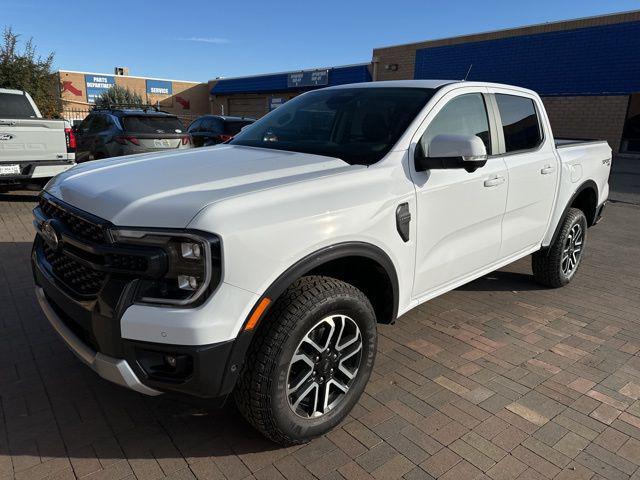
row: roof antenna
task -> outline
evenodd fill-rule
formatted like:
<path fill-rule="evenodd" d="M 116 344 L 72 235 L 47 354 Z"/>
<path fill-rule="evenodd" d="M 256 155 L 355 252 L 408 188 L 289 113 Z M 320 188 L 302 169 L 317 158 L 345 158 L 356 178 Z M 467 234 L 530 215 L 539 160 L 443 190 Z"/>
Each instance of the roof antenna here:
<path fill-rule="evenodd" d="M 464 81 L 466 81 L 468 78 L 470 73 L 473 66 L 473 64 L 470 64 L 470 65 L 466 74 L 463 80 Z"/>

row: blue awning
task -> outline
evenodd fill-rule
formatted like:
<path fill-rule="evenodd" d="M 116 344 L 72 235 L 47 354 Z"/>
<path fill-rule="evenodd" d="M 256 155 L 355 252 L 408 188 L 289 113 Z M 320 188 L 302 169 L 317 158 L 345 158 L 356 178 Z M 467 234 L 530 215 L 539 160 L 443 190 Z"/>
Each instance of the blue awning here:
<path fill-rule="evenodd" d="M 288 72 L 247 77 L 224 79 L 219 80 L 211 90 L 211 95 L 229 94 L 254 93 L 285 92 L 294 92 L 303 91 L 315 88 L 353 83 L 370 82 L 372 79 L 368 68 L 369 64 L 361 64 L 356 65 L 328 68 L 328 83 L 325 85 L 320 85 L 313 87 L 288 87 L 288 81 L 289 75 L 297 72 Z"/>

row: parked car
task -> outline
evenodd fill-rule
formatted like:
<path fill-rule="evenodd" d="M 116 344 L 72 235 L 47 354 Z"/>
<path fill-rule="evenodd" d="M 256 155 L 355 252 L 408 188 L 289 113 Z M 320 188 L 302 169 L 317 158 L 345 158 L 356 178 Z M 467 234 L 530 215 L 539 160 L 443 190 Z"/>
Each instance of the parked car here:
<path fill-rule="evenodd" d="M 293 98 L 217 149 L 140 157 L 136 162 L 114 161 L 107 166 L 80 165 L 52 180 L 34 212 L 38 232 L 32 256 L 37 298 L 51 325 L 80 358 L 104 378 L 147 395 L 175 392 L 218 400 L 232 394 L 241 412 L 264 435 L 284 445 L 305 442 L 339 424 L 357 402 L 370 376 L 376 353 L 376 323 L 388 323 L 422 303 L 532 253 L 533 278 L 546 287 L 562 287 L 574 278 L 583 258 L 588 228 L 599 222 L 608 194 L 611 150 L 605 141 L 554 140 L 544 106 L 536 92 L 517 87 L 479 82 L 416 80 L 347 85 L 315 90 Z"/>
<path fill-rule="evenodd" d="M 14 189 L 34 184 L 43 185 L 47 179 L 72 167 L 75 163 L 75 137 L 68 121 L 43 119 L 41 113 L 29 94 L 20 90 L 0 89 L 0 190 Z"/>
<path fill-rule="evenodd" d="M 188 133 L 191 135 L 194 147 L 210 146 L 225 142 L 233 138 L 242 128 L 255 122 L 255 119 L 243 117 L 238 117 L 211 115 L 205 115 L 192 122 L 188 128 Z"/>
<path fill-rule="evenodd" d="M 175 115 L 149 108 L 114 108 L 110 109 L 97 109 L 92 111 L 77 128 L 77 149 L 76 158 L 78 163 L 97 159 L 160 151 L 191 148 L 191 140 L 179 118 Z"/>

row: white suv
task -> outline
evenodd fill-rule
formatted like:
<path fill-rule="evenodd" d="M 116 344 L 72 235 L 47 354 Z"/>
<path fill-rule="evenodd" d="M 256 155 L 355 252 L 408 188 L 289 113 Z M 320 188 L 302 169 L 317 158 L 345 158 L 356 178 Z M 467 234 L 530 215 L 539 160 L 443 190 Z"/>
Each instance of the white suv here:
<path fill-rule="evenodd" d="M 105 378 L 147 395 L 174 392 L 221 400 L 232 394 L 245 417 L 269 438 L 284 444 L 304 442 L 337 425 L 357 402 L 372 371 L 376 350 L 376 323 L 389 323 L 415 306 L 531 253 L 536 280 L 553 288 L 569 283 L 581 262 L 588 227 L 597 222 L 607 197 L 611 150 L 604 141 L 554 140 L 541 99 L 532 91 L 503 85 L 447 81 L 403 81 L 348 85 L 309 92 L 290 101 L 247 128 L 228 143 L 214 147 L 103 160 L 77 166 L 49 183 L 34 213 L 38 233 L 32 254 L 38 299 L 51 324 L 82 360 Z"/>

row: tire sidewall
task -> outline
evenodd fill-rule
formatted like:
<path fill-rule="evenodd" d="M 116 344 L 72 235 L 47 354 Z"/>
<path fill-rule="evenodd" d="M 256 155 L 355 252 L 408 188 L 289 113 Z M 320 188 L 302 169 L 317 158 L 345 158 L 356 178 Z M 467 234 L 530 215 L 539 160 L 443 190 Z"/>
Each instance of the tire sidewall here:
<path fill-rule="evenodd" d="M 279 352 L 273 373 L 275 380 L 272 384 L 271 398 L 273 419 L 277 426 L 285 435 L 296 438 L 311 438 L 322 434 L 339 424 L 358 401 L 369 379 L 375 359 L 377 338 L 376 333 L 376 320 L 368 301 L 341 293 L 325 299 L 303 314 L 303 318 L 299 320 Z M 355 321 L 359 328 L 363 339 L 363 351 L 357 376 L 344 399 L 328 413 L 316 418 L 306 419 L 295 414 L 289 405 L 286 392 L 290 360 L 301 341 L 311 328 L 321 320 L 332 315 L 346 315 Z"/>

